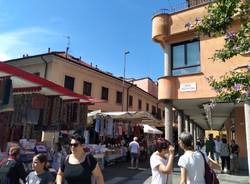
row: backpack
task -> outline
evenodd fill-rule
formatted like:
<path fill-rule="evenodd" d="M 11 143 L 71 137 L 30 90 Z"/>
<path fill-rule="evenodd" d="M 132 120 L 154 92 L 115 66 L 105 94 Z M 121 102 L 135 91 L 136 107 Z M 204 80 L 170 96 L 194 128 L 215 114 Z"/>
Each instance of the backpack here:
<path fill-rule="evenodd" d="M 201 153 L 204 160 L 205 176 L 204 174 L 205 182 L 207 184 L 219 184 L 219 181 L 217 177 L 215 172 L 214 171 L 209 165 L 206 160 L 204 155 L 200 150 L 200 154 Z"/>
<path fill-rule="evenodd" d="M 8 160 L 3 163 L 2 164 L 0 167 L 0 184 L 8 184 L 10 182 L 8 178 L 11 176 L 16 175 L 13 173 L 16 173 L 16 163 L 18 163 L 14 160 Z"/>

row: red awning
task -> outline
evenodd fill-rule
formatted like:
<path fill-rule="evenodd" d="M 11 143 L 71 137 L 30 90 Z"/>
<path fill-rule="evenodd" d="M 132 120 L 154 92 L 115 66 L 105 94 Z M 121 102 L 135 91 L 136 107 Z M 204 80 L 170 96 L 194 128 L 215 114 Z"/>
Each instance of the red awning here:
<path fill-rule="evenodd" d="M 71 100 L 77 99 L 82 103 L 92 103 L 101 102 L 101 100 L 99 100 L 89 97 L 75 93 L 63 87 L 52 82 L 35 75 L 27 72 L 18 68 L 12 66 L 2 62 L 0 62 L 0 78 L 10 77 L 12 80 L 14 93 L 30 92 L 32 91 L 36 92 L 39 91 L 39 93 L 46 95 L 56 95 L 60 96 L 63 100 Z"/>

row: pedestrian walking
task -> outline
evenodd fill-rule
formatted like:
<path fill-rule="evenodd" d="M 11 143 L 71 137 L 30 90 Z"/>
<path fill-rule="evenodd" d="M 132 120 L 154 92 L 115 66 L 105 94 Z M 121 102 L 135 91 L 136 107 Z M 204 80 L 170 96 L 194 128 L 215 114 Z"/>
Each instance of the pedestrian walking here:
<path fill-rule="evenodd" d="M 26 184 L 52 184 L 54 183 L 54 179 L 52 175 L 48 170 L 47 165 L 47 156 L 44 154 L 39 154 L 35 156 L 34 157 L 32 163 L 32 167 L 34 171 L 30 172 L 28 176 L 26 178 Z"/>
<path fill-rule="evenodd" d="M 134 161 L 136 164 L 135 170 L 136 169 L 138 168 L 139 161 L 140 151 L 140 146 L 138 142 L 137 143 L 138 138 L 136 137 L 134 137 L 132 142 L 129 143 L 129 147 L 131 160 L 131 168 L 135 169 L 134 168 Z"/>
<path fill-rule="evenodd" d="M 20 147 L 18 146 L 11 146 L 9 150 L 9 155 L 8 159 L 1 164 L 0 169 L 0 183 L 3 184 L 18 184 L 20 181 L 23 182 L 25 181 L 26 173 L 23 165 L 20 161 L 19 163 L 20 149 Z"/>
<path fill-rule="evenodd" d="M 215 145 L 215 158 L 218 164 L 219 164 L 220 154 L 221 141 L 219 136 L 216 136 L 215 141 L 214 139 Z"/>
<path fill-rule="evenodd" d="M 178 165 L 181 169 L 181 175 L 180 184 L 205 184 L 205 180 L 204 176 L 205 170 L 205 165 L 204 161 L 211 163 L 212 168 L 214 168 L 219 169 L 220 167 L 215 161 L 211 159 L 210 155 L 204 160 L 202 153 L 199 151 L 194 151 L 192 141 L 193 141 L 193 137 L 190 133 L 186 132 L 182 132 L 180 135 L 179 140 L 179 144 L 180 148 L 184 150 L 184 154 L 179 158 Z"/>
<path fill-rule="evenodd" d="M 103 184 L 104 182 L 103 176 L 101 170 L 97 161 L 92 155 L 85 152 L 84 150 L 84 146 L 85 140 L 83 136 L 77 133 L 71 137 L 71 138 L 70 144 L 71 154 L 67 156 L 65 160 L 61 162 L 61 165 L 57 174 L 56 183 L 58 184 L 62 184 L 64 178 L 67 183 L 68 184 L 78 184 L 82 183 L 87 184 L 91 184 L 92 175 L 97 184 Z"/>
<path fill-rule="evenodd" d="M 213 138 L 213 134 L 209 134 L 208 140 L 206 140 L 205 147 L 206 145 L 206 149 L 204 150 L 206 150 L 206 154 L 209 155 L 210 154 L 212 159 L 214 160 L 215 145 L 214 139 Z"/>
<path fill-rule="evenodd" d="M 152 177 L 151 184 L 170 184 L 171 180 L 171 175 L 173 167 L 174 155 L 174 148 L 169 141 L 166 140 L 162 138 L 158 138 L 156 142 L 156 151 L 151 155 L 150 160 L 150 164 L 152 173 Z"/>
<path fill-rule="evenodd" d="M 222 164 L 222 173 L 224 173 L 225 166 L 226 164 L 227 172 L 230 173 L 230 152 L 231 152 L 229 144 L 228 145 L 227 140 L 226 138 L 222 138 L 222 141 L 220 149 L 220 153 Z"/>
<path fill-rule="evenodd" d="M 238 144 L 236 144 L 235 140 L 232 140 L 231 143 L 231 153 L 232 167 L 232 171 L 235 172 L 238 170 L 239 164 L 239 148 Z"/>

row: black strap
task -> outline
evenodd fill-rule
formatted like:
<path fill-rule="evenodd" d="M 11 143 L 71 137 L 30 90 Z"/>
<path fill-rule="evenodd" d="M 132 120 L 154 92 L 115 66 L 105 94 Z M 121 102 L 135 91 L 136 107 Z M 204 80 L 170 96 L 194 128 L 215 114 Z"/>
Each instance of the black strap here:
<path fill-rule="evenodd" d="M 206 170 L 206 167 L 208 164 L 205 158 L 205 155 L 201 152 L 203 151 L 199 151 L 201 154 L 203 158 L 204 162 L 204 170 Z M 205 177 L 205 173 L 204 171 L 204 175 Z"/>

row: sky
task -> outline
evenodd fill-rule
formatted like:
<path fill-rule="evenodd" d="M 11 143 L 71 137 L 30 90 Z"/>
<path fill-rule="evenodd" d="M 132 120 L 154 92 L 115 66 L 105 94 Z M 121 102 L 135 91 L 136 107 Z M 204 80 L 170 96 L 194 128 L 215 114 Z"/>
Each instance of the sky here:
<path fill-rule="evenodd" d="M 70 1 L 64 0 L 0 0 L 0 61 L 22 57 L 23 54 L 32 55 L 46 53 L 49 47 L 53 51 L 64 51 L 69 43 L 69 53 L 76 57 L 81 57 L 86 62 L 98 66 L 101 70 L 110 72 L 117 76 L 123 76 L 124 58 L 124 51 L 130 51 L 126 58 L 126 78 L 138 78 L 149 77 L 154 80 L 163 75 L 163 51 L 159 44 L 153 42 L 151 37 L 152 29 L 152 24 L 151 19 L 153 15 L 157 10 L 170 7 L 180 0 L 74 0 Z"/>

